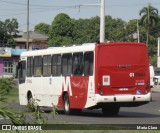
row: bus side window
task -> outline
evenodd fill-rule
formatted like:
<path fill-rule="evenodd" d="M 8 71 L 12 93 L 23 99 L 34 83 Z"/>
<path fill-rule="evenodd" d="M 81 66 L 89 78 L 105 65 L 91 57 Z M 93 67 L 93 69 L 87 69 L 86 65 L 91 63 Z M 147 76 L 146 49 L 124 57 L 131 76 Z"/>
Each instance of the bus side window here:
<path fill-rule="evenodd" d="M 72 54 L 63 54 L 62 57 L 62 75 L 65 76 L 70 76 L 72 72 Z"/>
<path fill-rule="evenodd" d="M 32 77 L 33 71 L 33 57 L 28 57 L 27 60 L 27 77 Z"/>
<path fill-rule="evenodd" d="M 43 76 L 50 76 L 51 74 L 51 55 L 47 55 L 43 56 Z"/>
<path fill-rule="evenodd" d="M 73 75 L 82 75 L 83 73 L 83 53 L 74 53 L 73 56 L 73 67 L 72 65 L 73 70 L 72 71 Z"/>
<path fill-rule="evenodd" d="M 40 56 L 35 56 L 34 59 L 34 76 L 39 77 L 42 75 L 42 57 Z"/>
<path fill-rule="evenodd" d="M 20 83 L 25 83 L 26 71 L 26 61 L 22 61 L 18 63 L 18 75 L 19 83 L 22 84 Z"/>
<path fill-rule="evenodd" d="M 60 76 L 61 74 L 61 55 L 60 54 L 58 55 L 53 55 L 52 58 L 52 75 L 55 76 Z"/>
<path fill-rule="evenodd" d="M 93 75 L 93 57 L 94 59 L 93 55 L 94 56 L 93 52 L 88 52 L 84 53 L 84 75 L 86 76 L 90 75 L 89 76 Z"/>

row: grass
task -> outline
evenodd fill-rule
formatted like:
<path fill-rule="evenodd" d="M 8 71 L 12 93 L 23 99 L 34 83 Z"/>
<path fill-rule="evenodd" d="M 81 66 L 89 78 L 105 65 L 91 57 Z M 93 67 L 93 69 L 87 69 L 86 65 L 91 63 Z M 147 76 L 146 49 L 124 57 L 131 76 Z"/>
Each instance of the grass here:
<path fill-rule="evenodd" d="M 6 97 L 7 101 L 10 102 L 19 102 L 18 89 L 19 88 L 16 88 L 12 89 Z"/>

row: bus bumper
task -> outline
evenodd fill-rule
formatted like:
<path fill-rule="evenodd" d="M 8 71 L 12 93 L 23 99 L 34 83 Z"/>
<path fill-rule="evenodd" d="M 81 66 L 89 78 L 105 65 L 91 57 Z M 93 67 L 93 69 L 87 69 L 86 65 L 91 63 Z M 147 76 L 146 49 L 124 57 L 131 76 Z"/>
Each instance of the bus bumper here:
<path fill-rule="evenodd" d="M 145 95 L 116 95 L 106 96 L 102 96 L 98 94 L 96 94 L 96 101 L 97 105 L 99 103 L 114 103 L 112 102 L 116 103 L 121 102 L 119 103 L 124 102 L 149 102 L 151 99 L 151 92 L 150 92 Z"/>

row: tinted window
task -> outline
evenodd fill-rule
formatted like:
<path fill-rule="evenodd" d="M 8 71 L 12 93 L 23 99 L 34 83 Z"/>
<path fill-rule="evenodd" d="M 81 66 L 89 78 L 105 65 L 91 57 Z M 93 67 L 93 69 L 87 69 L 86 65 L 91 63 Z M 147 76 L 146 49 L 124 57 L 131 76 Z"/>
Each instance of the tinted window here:
<path fill-rule="evenodd" d="M 50 55 L 46 55 L 44 56 L 43 57 L 43 76 L 50 76 L 51 74 L 51 56 Z"/>
<path fill-rule="evenodd" d="M 72 54 L 64 54 L 62 57 L 62 75 L 65 76 L 70 76 L 72 71 Z"/>
<path fill-rule="evenodd" d="M 93 75 L 93 57 L 94 59 L 93 54 L 94 56 L 93 52 L 86 52 L 84 55 L 84 75 Z"/>
<path fill-rule="evenodd" d="M 41 56 L 37 56 L 35 57 L 34 58 L 34 76 L 41 76 L 42 74 L 42 57 Z"/>
<path fill-rule="evenodd" d="M 26 69 L 26 62 L 24 61 L 22 61 L 18 63 L 18 72 L 19 84 L 24 83 L 25 83 Z"/>
<path fill-rule="evenodd" d="M 74 53 L 73 56 L 73 70 L 72 71 L 73 75 L 82 75 L 83 73 L 83 53 Z"/>
<path fill-rule="evenodd" d="M 28 57 L 27 60 L 27 77 L 32 77 L 33 71 L 33 57 Z"/>
<path fill-rule="evenodd" d="M 53 55 L 52 58 L 52 75 L 55 76 L 60 76 L 61 74 L 61 55 Z"/>

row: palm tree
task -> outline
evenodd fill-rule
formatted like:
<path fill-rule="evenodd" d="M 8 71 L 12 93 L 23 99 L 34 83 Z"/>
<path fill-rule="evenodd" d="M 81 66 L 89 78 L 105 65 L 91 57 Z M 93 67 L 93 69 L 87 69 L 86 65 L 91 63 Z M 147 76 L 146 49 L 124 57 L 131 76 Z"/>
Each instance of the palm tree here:
<path fill-rule="evenodd" d="M 156 7 L 151 6 L 151 4 L 148 4 L 148 7 L 145 7 L 140 10 L 139 15 L 141 16 L 142 14 L 141 20 L 140 18 L 141 23 L 145 26 L 147 30 L 146 33 L 147 37 L 147 41 L 146 42 L 148 46 L 148 43 L 149 39 L 148 41 L 150 29 L 157 24 L 158 20 L 158 9 L 154 8 Z"/>

